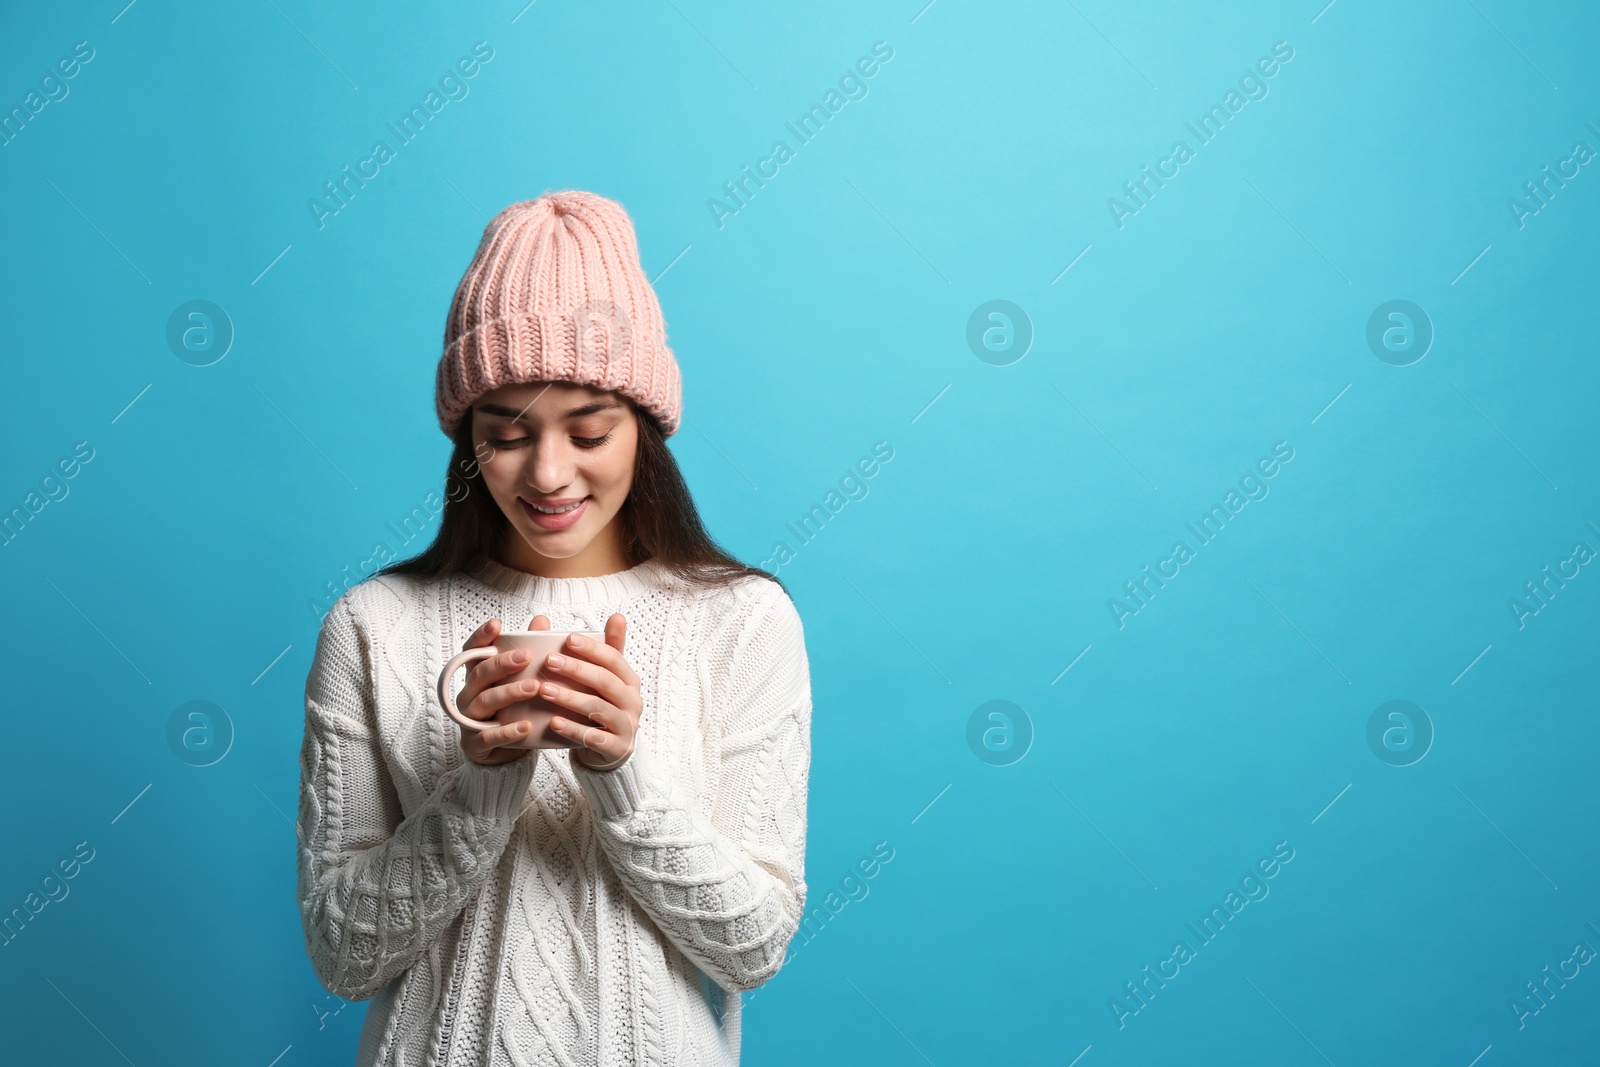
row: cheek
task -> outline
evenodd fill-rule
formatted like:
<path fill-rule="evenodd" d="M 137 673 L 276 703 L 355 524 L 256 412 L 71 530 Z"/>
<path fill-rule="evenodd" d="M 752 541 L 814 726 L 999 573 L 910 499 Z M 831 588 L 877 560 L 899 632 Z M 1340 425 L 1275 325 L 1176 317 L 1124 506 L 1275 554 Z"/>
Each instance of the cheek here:
<path fill-rule="evenodd" d="M 631 487 L 636 457 L 637 439 L 618 441 L 618 447 L 608 450 L 607 455 L 597 459 L 590 471 L 596 485 L 604 485 L 608 493 L 624 499 Z"/>
<path fill-rule="evenodd" d="M 594 485 L 602 488 L 606 495 L 616 499 L 619 503 L 631 487 L 632 460 L 609 456 L 605 461 L 596 464 L 591 470 L 591 480 Z"/>
<path fill-rule="evenodd" d="M 480 475 L 492 494 L 498 497 L 506 497 L 517 492 L 516 486 L 520 470 L 520 466 L 510 453 L 501 452 L 479 462 Z"/>

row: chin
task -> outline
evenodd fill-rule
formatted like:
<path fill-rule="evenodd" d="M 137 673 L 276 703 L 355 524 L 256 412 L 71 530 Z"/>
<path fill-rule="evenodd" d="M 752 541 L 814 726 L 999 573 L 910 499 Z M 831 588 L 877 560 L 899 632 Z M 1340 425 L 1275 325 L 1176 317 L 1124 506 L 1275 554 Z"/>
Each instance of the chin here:
<path fill-rule="evenodd" d="M 518 526 L 518 530 L 527 544 L 542 555 L 554 558 L 564 558 L 576 554 L 589 544 L 592 537 L 583 532 L 570 529 L 561 531 L 547 531 L 536 528 L 527 528 Z"/>
<path fill-rule="evenodd" d="M 590 529 L 591 523 L 588 516 L 579 525 L 565 530 L 555 531 L 544 530 L 530 524 L 517 524 L 516 528 L 523 540 L 534 553 L 548 559 L 567 559 L 583 553 L 596 540 L 596 532 Z M 603 530 L 605 525 L 601 524 L 595 528 Z"/>

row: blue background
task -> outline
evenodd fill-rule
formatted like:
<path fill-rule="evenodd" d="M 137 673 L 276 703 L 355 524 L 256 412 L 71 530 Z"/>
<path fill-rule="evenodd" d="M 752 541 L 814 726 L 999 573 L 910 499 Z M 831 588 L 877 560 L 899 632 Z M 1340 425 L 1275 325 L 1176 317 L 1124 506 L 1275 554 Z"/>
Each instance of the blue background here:
<path fill-rule="evenodd" d="M 1594 319 L 1600 164 L 1589 163 L 1521 226 L 1507 202 L 1583 142 L 1600 151 L 1599 10 L 1578 2 L 1008 3 L 828 3 L 765 9 L 702 0 L 325 6 L 290 0 L 9 6 L 0 35 L 0 106 L 10 110 L 81 40 L 95 55 L 0 151 L 8 383 L 0 503 L 9 513 L 83 440 L 94 456 L 0 551 L 10 705 L 0 798 L 7 812 L 0 910 L 16 908 L 81 841 L 95 856 L 0 952 L 6 1063 L 348 1064 L 365 1008 L 326 996 L 307 964 L 295 901 L 294 828 L 303 686 L 326 596 L 376 551 L 417 551 L 390 527 L 442 486 L 449 445 L 434 423 L 432 383 L 448 301 L 490 214 L 549 189 L 588 188 L 629 209 L 683 369 L 688 422 L 671 443 L 713 533 L 751 564 L 787 540 L 795 556 L 779 570 L 806 622 L 815 700 L 807 877 L 814 905 L 848 899 L 746 1005 L 745 1062 L 1442 1064 L 1587 1063 L 1600 1033 L 1600 967 L 1590 964 L 1520 1026 L 1509 1000 L 1598 934 L 1596 644 L 1600 575 L 1588 564 L 1522 625 L 1507 603 L 1583 543 L 1600 551 Z M 308 205 L 480 40 L 495 53 L 453 101 L 320 228 Z M 224 359 L 195 367 L 167 345 L 168 317 L 197 298 L 223 307 L 236 335 Z M 1422 307 L 1435 335 L 1424 358 L 1396 367 L 1367 345 L 1368 317 L 1397 298 Z M 1294 456 L 1207 546 L 1186 530 L 1282 440 Z M 1281 40 L 1294 54 L 1204 148 L 1186 129 Z M 894 54 L 809 144 L 785 130 L 881 40 Z M 894 455 L 807 545 L 787 530 L 881 440 Z M 1431 748 L 1408 766 L 1366 733 L 1375 708 L 1410 700 L 1432 725 Z M 1282 841 L 1294 855 L 1209 945 L 1187 930 Z M 194 767 L 167 738 L 177 708 L 211 701 L 223 758 Z M 1182 138 L 1196 155 L 1119 227 L 1107 202 Z M 795 155 L 720 227 L 708 203 L 781 138 Z M 991 299 L 1020 307 L 1032 345 L 973 350 L 968 319 Z M 1182 538 L 1196 555 L 1119 627 L 1109 603 Z M 1111 1002 L 1182 938 L 1196 954 L 1147 1004 Z M 1020 708 L 986 738 L 969 744 L 972 716 L 995 699 Z M 845 878 L 881 841 L 894 857 L 862 884 Z"/>

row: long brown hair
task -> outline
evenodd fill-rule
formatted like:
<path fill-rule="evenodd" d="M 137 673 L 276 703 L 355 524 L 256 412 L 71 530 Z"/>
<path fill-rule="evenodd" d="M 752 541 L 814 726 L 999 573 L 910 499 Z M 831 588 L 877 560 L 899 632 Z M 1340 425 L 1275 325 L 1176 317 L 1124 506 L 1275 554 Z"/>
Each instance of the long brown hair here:
<path fill-rule="evenodd" d="M 767 578 L 787 590 L 775 575 L 740 562 L 717 544 L 704 526 L 672 452 L 668 449 L 659 419 L 625 397 L 634 412 L 639 428 L 632 487 L 618 514 L 627 566 L 632 567 L 653 558 L 679 577 L 700 585 L 726 585 L 746 575 Z M 398 574 L 433 579 L 456 573 L 470 573 L 494 558 L 512 526 L 484 484 L 472 440 L 473 411 L 469 408 L 454 436 L 442 520 L 433 542 L 417 555 L 380 569 L 378 575 Z"/>

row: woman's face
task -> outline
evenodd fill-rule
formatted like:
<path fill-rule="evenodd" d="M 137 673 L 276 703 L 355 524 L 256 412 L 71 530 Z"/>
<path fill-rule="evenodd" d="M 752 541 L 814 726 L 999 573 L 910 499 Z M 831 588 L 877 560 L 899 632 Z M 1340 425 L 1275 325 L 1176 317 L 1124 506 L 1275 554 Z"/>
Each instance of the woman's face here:
<path fill-rule="evenodd" d="M 616 393 L 564 382 L 506 385 L 484 394 L 472 406 L 473 444 L 484 483 L 516 533 L 503 548 L 509 566 L 552 577 L 610 573 L 626 567 L 617 515 L 631 490 L 638 439 L 638 421 L 630 401 Z"/>

